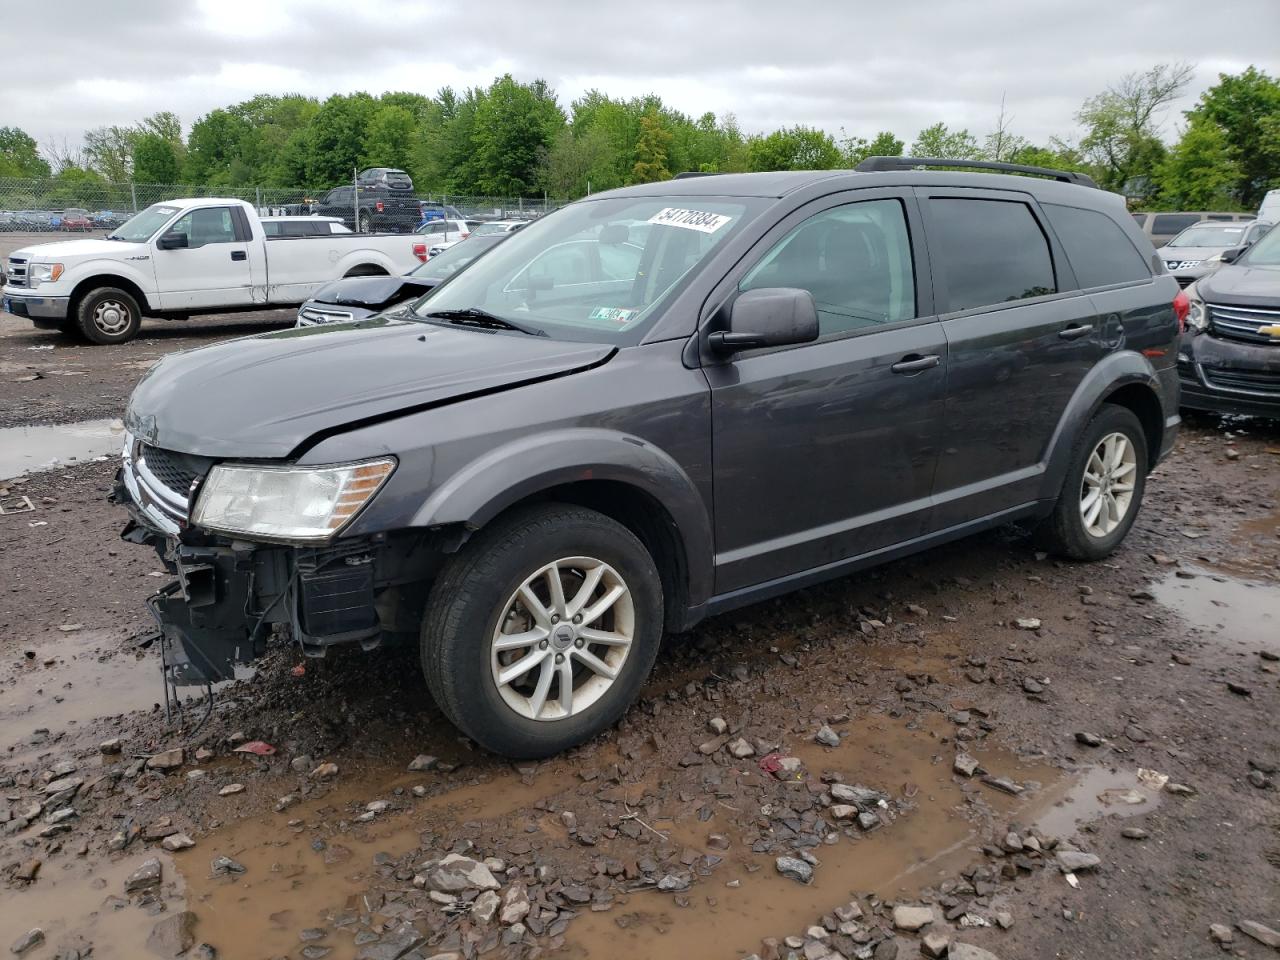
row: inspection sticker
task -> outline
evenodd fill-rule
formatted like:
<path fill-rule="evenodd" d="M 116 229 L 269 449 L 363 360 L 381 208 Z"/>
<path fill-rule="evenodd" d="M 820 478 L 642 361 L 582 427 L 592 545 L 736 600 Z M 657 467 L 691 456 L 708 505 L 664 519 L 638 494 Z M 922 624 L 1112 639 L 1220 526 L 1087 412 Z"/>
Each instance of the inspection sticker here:
<path fill-rule="evenodd" d="M 621 308 L 597 307 L 591 313 L 588 319 L 592 321 L 601 321 L 619 326 L 625 326 L 637 312 L 633 309 Z"/>
<path fill-rule="evenodd" d="M 731 216 L 696 210 L 677 208 L 664 208 L 647 220 L 650 224 L 675 226 L 710 234 L 717 231 L 732 220 Z"/>

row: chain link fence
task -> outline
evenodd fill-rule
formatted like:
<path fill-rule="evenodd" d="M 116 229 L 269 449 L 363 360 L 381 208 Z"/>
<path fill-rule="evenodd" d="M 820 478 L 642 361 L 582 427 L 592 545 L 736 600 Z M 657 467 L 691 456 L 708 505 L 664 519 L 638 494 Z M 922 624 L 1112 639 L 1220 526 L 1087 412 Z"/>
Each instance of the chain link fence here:
<path fill-rule="evenodd" d="M 354 185 L 320 191 L 292 188 L 247 187 L 233 188 L 183 184 L 113 183 L 96 180 L 58 177 L 47 179 L 0 178 L 0 233 L 82 233 L 109 232 L 151 204 L 177 198 L 211 196 L 239 199 L 248 202 L 263 216 L 322 215 L 339 217 L 350 229 L 412 231 L 424 220 L 441 218 L 488 219 L 533 219 L 563 204 L 541 199 L 418 193 L 390 198 Z"/>

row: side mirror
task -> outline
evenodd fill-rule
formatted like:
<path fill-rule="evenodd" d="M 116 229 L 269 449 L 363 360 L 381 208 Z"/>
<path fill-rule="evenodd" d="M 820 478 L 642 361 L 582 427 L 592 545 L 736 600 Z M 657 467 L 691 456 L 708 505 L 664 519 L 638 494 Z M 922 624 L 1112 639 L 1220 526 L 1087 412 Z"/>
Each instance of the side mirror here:
<path fill-rule="evenodd" d="M 792 345 L 815 341 L 819 335 L 817 310 L 812 295 L 806 290 L 795 288 L 761 288 L 743 293 L 733 303 L 729 318 L 729 330 L 709 333 L 708 344 L 716 353 L 731 353 L 746 349 Z"/>
<path fill-rule="evenodd" d="M 1240 246 L 1226 249 L 1221 252 L 1220 257 L 1222 263 L 1227 264 L 1233 263 L 1249 248 L 1246 246 Z"/>
<path fill-rule="evenodd" d="M 187 234 L 183 233 L 170 231 L 162 235 L 157 242 L 157 248 L 163 250 L 184 249 L 189 247 L 189 239 Z"/>

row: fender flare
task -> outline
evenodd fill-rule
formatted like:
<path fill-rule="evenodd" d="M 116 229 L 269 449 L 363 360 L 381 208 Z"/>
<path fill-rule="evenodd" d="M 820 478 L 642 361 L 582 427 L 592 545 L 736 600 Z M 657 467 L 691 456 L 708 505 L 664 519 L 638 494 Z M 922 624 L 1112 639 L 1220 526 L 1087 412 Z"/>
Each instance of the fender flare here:
<path fill-rule="evenodd" d="M 142 296 L 143 301 L 140 305 L 144 311 L 156 308 L 154 299 L 156 295 L 154 275 L 146 276 L 136 268 L 111 260 L 97 260 L 75 265 L 74 271 L 68 271 L 71 277 L 63 276 L 63 282 L 71 284 L 67 296 L 70 300 L 75 298 L 80 290 L 87 289 L 90 283 L 92 287 L 118 285 L 122 281 L 126 284 L 135 288 Z"/>
<path fill-rule="evenodd" d="M 610 480 L 632 486 L 662 504 L 675 523 L 674 533 L 683 548 L 688 570 L 688 602 L 695 605 L 710 597 L 714 562 L 711 520 L 702 496 L 684 469 L 665 451 L 636 436 L 600 428 L 570 428 L 519 438 L 492 449 L 460 469 L 431 493 L 414 514 L 411 526 L 429 527 L 459 524 L 473 530 L 483 526 L 507 508 L 531 496 L 563 484 Z"/>
<path fill-rule="evenodd" d="M 1135 384 L 1147 387 L 1158 401 L 1162 393 L 1158 375 L 1148 359 L 1135 351 L 1127 350 L 1108 355 L 1092 367 L 1077 388 L 1063 413 L 1047 446 L 1040 498 L 1049 501 L 1057 500 L 1077 438 L 1108 397 L 1120 389 Z"/>

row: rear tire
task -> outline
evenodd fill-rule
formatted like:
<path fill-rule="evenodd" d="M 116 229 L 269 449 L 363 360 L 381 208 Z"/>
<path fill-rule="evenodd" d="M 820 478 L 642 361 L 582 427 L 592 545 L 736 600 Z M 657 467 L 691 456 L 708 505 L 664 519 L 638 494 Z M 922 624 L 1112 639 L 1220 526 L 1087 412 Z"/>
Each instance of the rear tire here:
<path fill-rule="evenodd" d="M 1076 442 L 1063 486 L 1053 512 L 1039 530 L 1039 540 L 1051 552 L 1073 560 L 1096 561 L 1110 555 L 1124 539 L 1140 511 L 1149 460 L 1145 433 L 1136 415 L 1130 409 L 1114 404 L 1104 404 L 1089 423 Z"/>
<path fill-rule="evenodd" d="M 484 529 L 447 563 L 431 589 L 421 634 L 421 659 L 428 686 L 439 707 L 458 728 L 486 749 L 511 758 L 532 759 L 553 755 L 586 740 L 613 725 L 636 698 L 656 658 L 662 634 L 663 600 L 660 576 L 648 551 L 626 527 L 595 511 L 563 504 L 542 504 L 518 511 Z"/>
<path fill-rule="evenodd" d="M 102 345 L 120 344 L 133 339 L 141 327 L 141 313 L 138 303 L 131 294 L 121 288 L 103 287 L 91 291 L 82 298 L 76 308 L 76 325 L 81 334 L 92 343 Z"/>
<path fill-rule="evenodd" d="M 358 233 L 369 234 L 374 232 L 371 217 L 367 214 L 360 214 L 358 219 L 357 230 Z"/>

